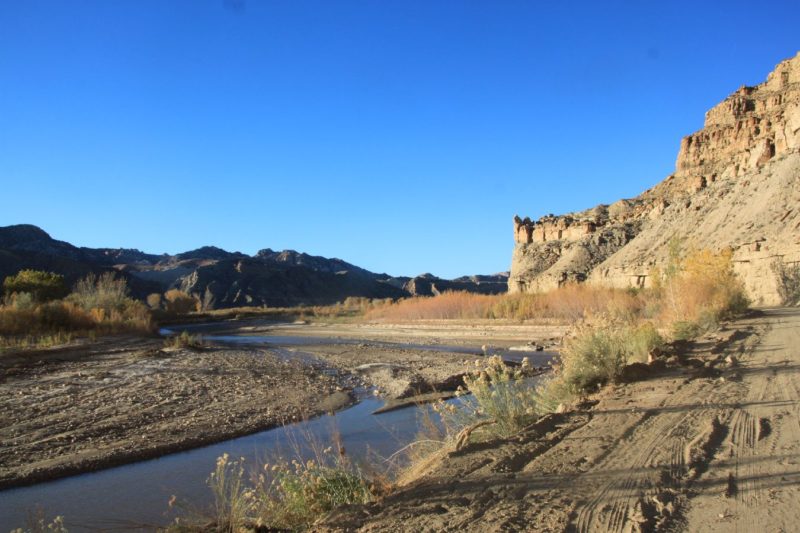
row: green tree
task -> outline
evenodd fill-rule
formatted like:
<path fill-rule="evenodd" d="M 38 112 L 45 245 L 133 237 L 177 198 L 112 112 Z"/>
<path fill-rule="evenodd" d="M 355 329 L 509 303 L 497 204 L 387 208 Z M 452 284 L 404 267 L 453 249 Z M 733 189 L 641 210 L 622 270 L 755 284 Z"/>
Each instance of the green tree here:
<path fill-rule="evenodd" d="M 40 302 L 55 300 L 65 297 L 69 292 L 64 280 L 63 276 L 56 273 L 33 270 L 22 270 L 15 275 L 6 277 L 3 284 L 4 292 L 7 297 L 13 294 L 29 293 L 35 301 Z"/>

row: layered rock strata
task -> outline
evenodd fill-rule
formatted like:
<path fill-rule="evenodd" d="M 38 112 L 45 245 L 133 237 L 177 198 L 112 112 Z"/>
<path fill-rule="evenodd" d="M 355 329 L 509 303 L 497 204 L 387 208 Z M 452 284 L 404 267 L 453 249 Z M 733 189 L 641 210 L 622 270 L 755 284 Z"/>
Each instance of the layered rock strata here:
<path fill-rule="evenodd" d="M 621 287 L 650 285 L 652 269 L 666 261 L 670 241 L 677 237 L 689 248 L 733 249 L 735 266 L 756 303 L 767 305 L 778 303 L 777 284 L 771 265 L 776 261 L 800 263 L 800 59 L 799 55 L 778 64 L 765 83 L 752 87 L 743 87 L 706 113 L 704 128 L 684 138 L 681 143 L 674 174 L 638 197 L 574 214 L 544 217 L 536 221 L 514 218 L 514 248 L 509 285 L 510 292 L 528 292 L 548 289 L 570 281 L 586 281 Z"/>

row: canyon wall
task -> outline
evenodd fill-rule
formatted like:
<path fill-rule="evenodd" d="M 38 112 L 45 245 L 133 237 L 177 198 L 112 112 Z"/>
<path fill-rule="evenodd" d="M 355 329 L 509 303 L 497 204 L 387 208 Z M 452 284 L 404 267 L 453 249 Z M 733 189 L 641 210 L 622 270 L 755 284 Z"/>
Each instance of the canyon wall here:
<path fill-rule="evenodd" d="M 582 281 L 620 287 L 649 286 L 653 269 L 666 261 L 671 240 L 678 237 L 687 248 L 732 249 L 735 266 L 755 303 L 765 305 L 778 304 L 777 283 L 771 266 L 776 260 L 792 264 L 800 263 L 800 54 L 779 64 L 763 84 L 753 87 L 743 87 L 706 113 L 703 129 L 684 138 L 681 143 L 674 174 L 639 196 L 578 213 L 544 217 L 536 221 L 514 217 L 514 250 L 509 281 L 509 292 L 533 292 L 549 289 L 571 281 Z"/>

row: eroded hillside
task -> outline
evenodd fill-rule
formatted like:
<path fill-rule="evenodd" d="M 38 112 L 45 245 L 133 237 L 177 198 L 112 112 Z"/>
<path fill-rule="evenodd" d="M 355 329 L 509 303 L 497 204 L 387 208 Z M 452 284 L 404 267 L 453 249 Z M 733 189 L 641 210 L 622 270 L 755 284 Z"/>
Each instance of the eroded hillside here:
<path fill-rule="evenodd" d="M 674 174 L 640 196 L 577 213 L 545 217 L 536 221 L 514 217 L 515 244 L 509 286 L 510 292 L 532 292 L 549 289 L 570 281 L 586 281 L 620 287 L 649 285 L 652 270 L 668 258 L 669 242 L 674 238 L 682 239 L 684 246 L 715 249 L 732 248 L 736 268 L 756 303 L 768 305 L 778 303 L 776 280 L 771 268 L 776 259 L 790 264 L 800 261 L 800 73 L 800 54 L 781 62 L 762 84 L 754 87 L 742 87 L 706 113 L 704 128 L 682 140 Z"/>

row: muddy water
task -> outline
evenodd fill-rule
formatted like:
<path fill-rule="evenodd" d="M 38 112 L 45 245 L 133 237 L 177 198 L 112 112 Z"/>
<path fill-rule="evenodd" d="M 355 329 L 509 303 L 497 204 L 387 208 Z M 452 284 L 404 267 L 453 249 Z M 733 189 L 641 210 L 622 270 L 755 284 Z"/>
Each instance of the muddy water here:
<path fill-rule="evenodd" d="M 368 457 L 387 457 L 414 439 L 425 407 L 414 407 L 378 415 L 371 414 L 384 403 L 368 396 L 359 403 L 332 416 L 325 416 L 283 428 L 278 428 L 159 458 L 31 486 L 0 492 L 0 533 L 16 527 L 24 527 L 28 513 L 41 506 L 48 517 L 57 514 L 64 516 L 70 531 L 85 531 L 101 529 L 149 530 L 169 523 L 174 517 L 167 504 L 172 495 L 200 509 L 206 509 L 211 503 L 211 496 L 205 482 L 218 457 L 224 453 L 243 458 L 254 467 L 276 457 L 311 456 L 306 443 L 309 439 L 327 445 L 338 435 L 351 457 L 359 460 Z M 313 344 L 347 344 L 363 342 L 355 339 L 325 339 L 305 337 L 247 336 L 220 335 L 208 337 L 217 342 L 265 345 L 280 356 L 301 358 L 309 362 L 317 362 L 312 355 L 295 350 L 282 350 L 281 346 L 299 346 Z M 370 342 L 399 348 L 435 350 L 465 354 L 479 354 L 481 350 L 458 346 L 424 345 Z M 553 355 L 549 353 L 503 352 L 504 358 L 518 360 L 530 354 L 535 365 L 544 365 Z"/>

